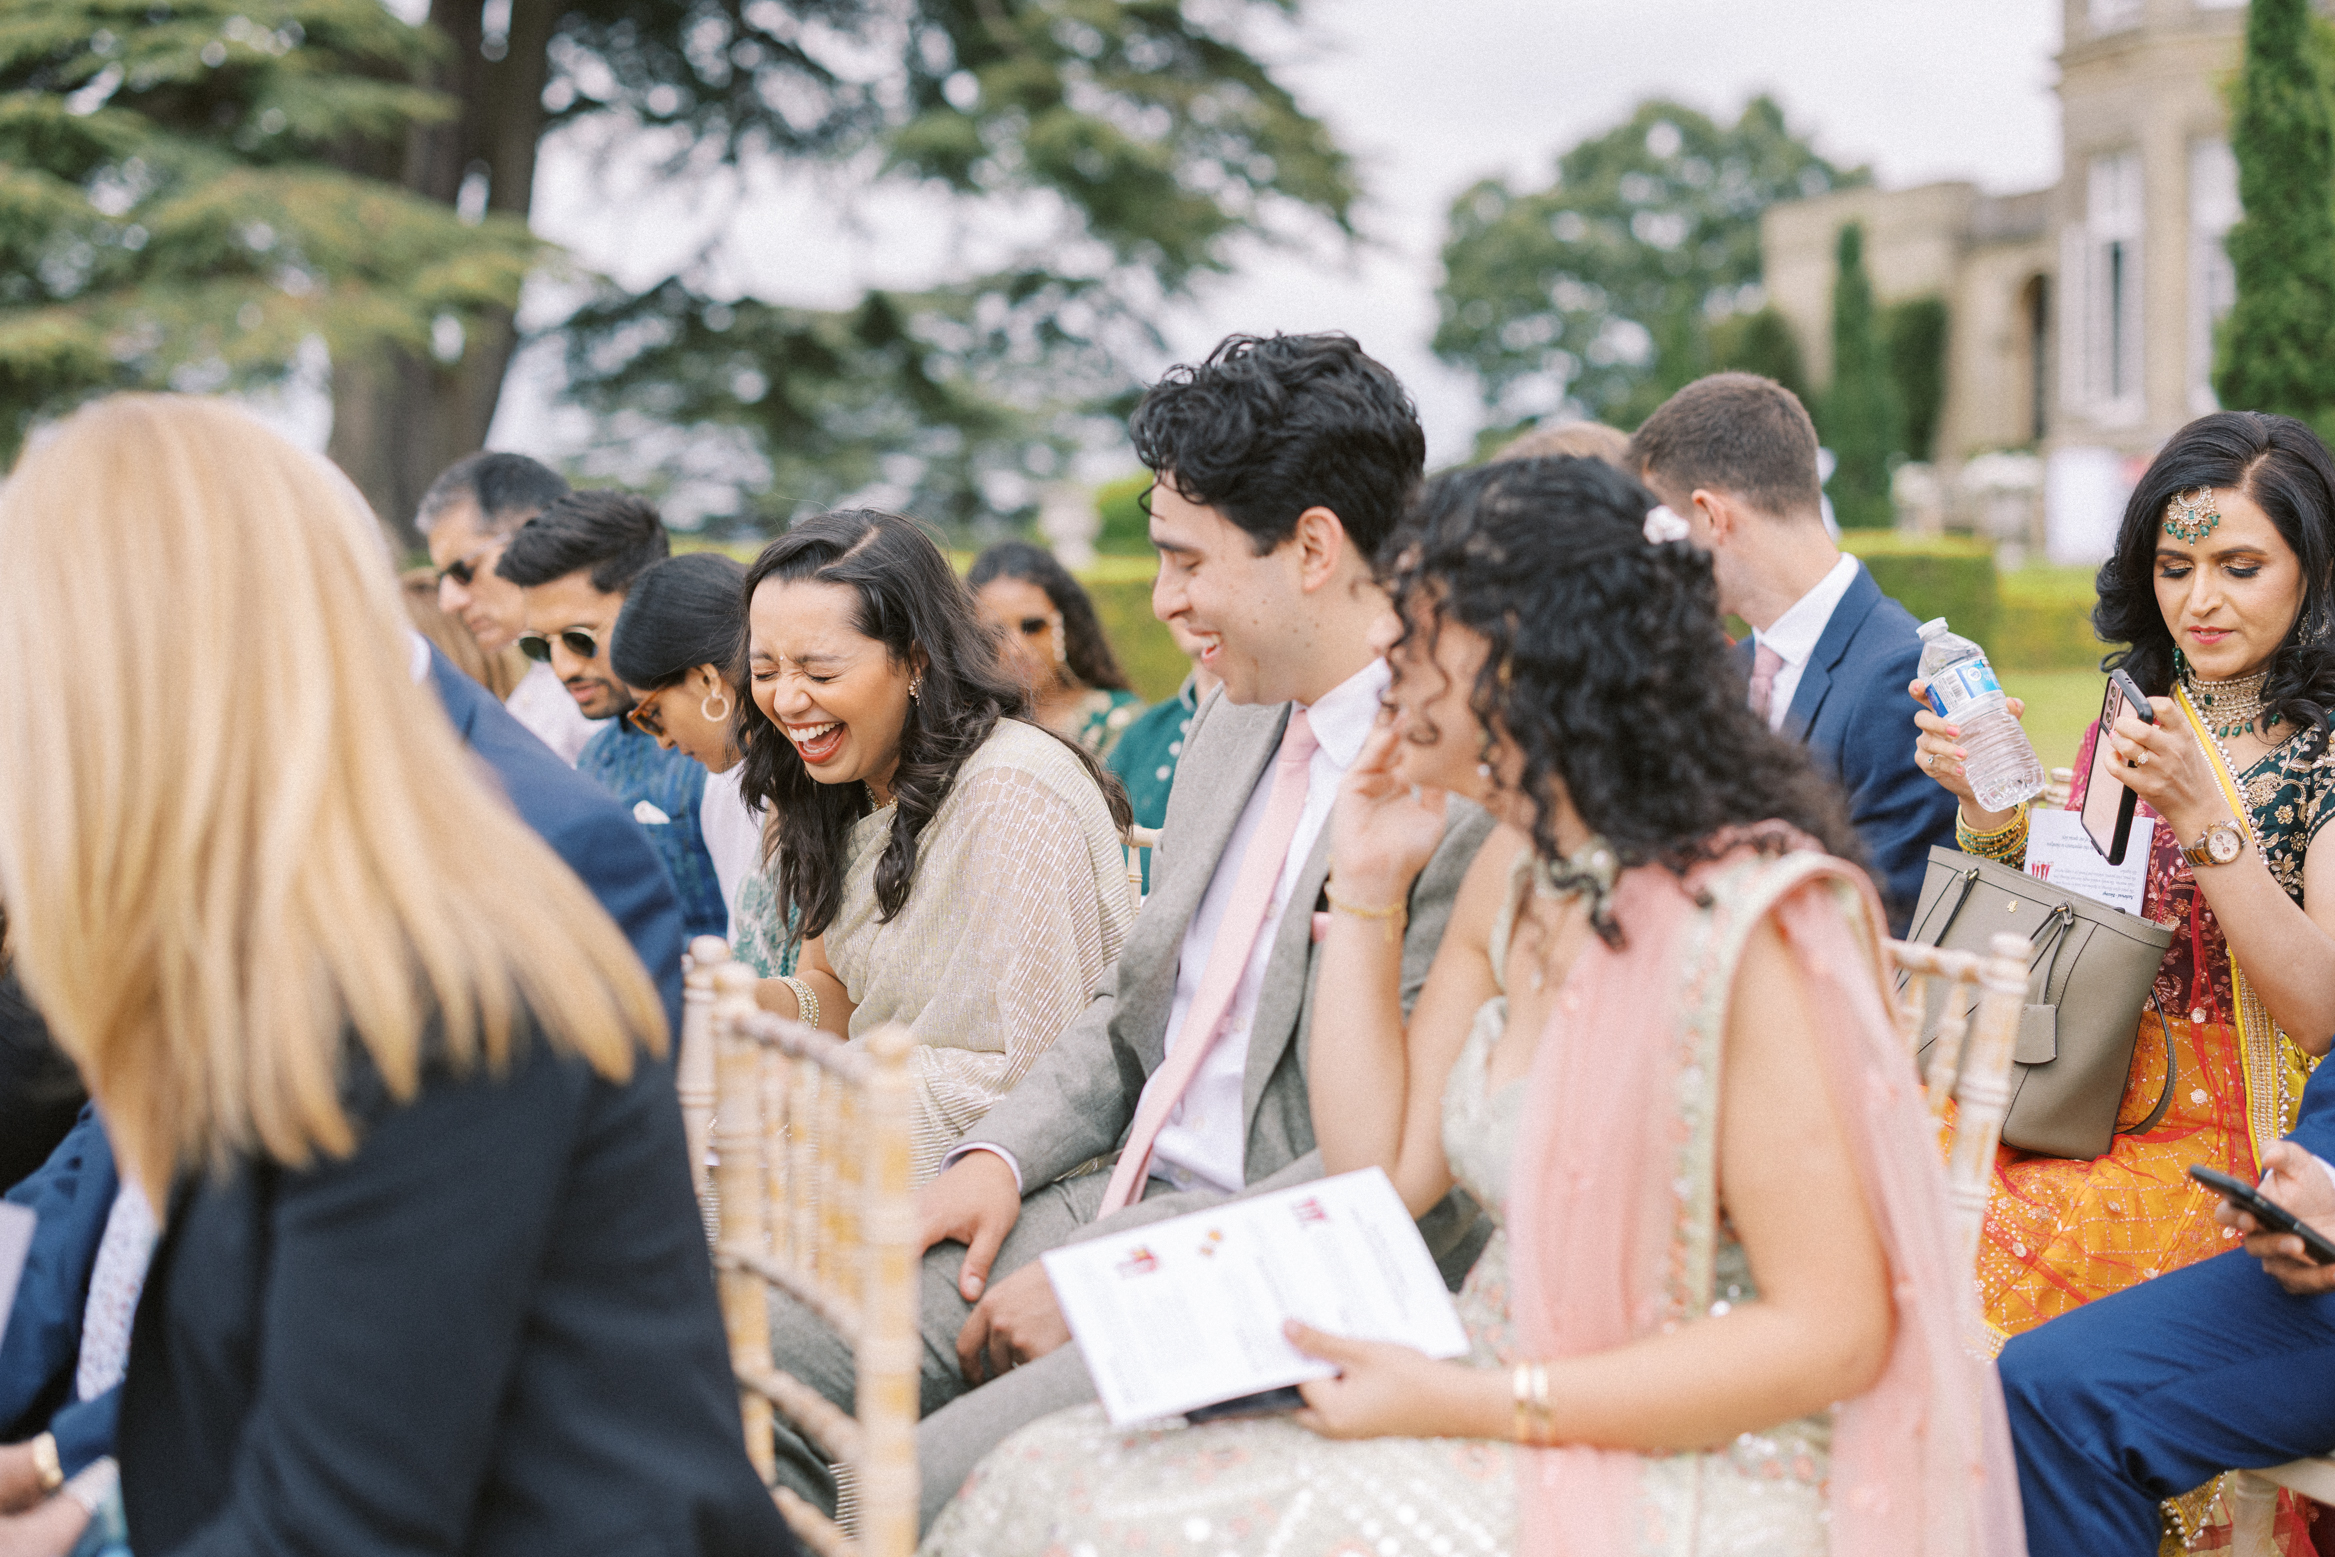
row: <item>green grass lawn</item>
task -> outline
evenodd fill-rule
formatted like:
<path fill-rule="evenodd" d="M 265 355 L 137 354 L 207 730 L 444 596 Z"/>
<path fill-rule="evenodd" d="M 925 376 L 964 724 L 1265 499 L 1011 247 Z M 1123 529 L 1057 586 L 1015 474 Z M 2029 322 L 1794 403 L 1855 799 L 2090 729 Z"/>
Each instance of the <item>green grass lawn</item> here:
<path fill-rule="evenodd" d="M 2017 671 L 2006 668 L 1999 673 L 2006 691 L 2025 700 L 2024 727 L 2046 769 L 2073 766 L 2088 724 L 2098 715 L 2105 679 L 2098 671 L 2062 669 Z"/>

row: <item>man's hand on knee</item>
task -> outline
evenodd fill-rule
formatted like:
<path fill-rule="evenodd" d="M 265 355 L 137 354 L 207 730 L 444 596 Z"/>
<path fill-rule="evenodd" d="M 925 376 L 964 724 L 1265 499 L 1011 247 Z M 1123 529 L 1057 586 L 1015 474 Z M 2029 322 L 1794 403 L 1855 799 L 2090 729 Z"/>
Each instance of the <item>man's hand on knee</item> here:
<path fill-rule="evenodd" d="M 2261 1193 L 2325 1235 L 2335 1238 L 2335 1182 L 2309 1152 L 2289 1141 L 2281 1141 L 2265 1153 Z M 2320 1265 L 2311 1261 L 2299 1236 L 2261 1228 L 2252 1216 L 2223 1200 L 2215 1211 L 2222 1224 L 2246 1234 L 2244 1247 L 2284 1289 L 2295 1296 L 2313 1296 L 2335 1291 L 2335 1265 Z"/>
<path fill-rule="evenodd" d="M 1001 1280 L 980 1300 L 960 1332 L 956 1348 L 967 1383 L 977 1385 L 1053 1351 L 1069 1341 L 1071 1336 L 1042 1263 L 1034 1261 Z"/>
<path fill-rule="evenodd" d="M 917 1195 L 919 1252 L 927 1251 L 936 1243 L 953 1240 L 965 1244 L 967 1251 L 959 1275 L 959 1290 L 967 1302 L 980 1302 L 997 1252 L 1018 1219 L 1022 1201 L 1013 1168 L 993 1151 L 972 1150 L 939 1175 Z"/>

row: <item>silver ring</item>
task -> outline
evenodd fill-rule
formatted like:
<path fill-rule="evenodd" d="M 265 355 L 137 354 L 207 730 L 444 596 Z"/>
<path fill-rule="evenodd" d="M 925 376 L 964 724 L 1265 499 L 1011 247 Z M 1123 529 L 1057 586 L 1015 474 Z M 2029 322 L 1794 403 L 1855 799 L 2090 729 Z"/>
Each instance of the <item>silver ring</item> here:
<path fill-rule="evenodd" d="M 1934 768 L 1935 760 L 1935 754 L 1925 752 L 1919 754 L 1919 761 L 1926 769 Z"/>

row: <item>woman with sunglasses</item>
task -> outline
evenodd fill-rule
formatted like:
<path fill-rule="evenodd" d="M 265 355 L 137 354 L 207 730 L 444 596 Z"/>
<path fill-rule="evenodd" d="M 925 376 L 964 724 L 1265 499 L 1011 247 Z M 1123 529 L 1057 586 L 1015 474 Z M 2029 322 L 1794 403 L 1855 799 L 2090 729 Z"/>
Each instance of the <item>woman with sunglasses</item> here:
<path fill-rule="evenodd" d="M 815 516 L 767 547 L 746 574 L 749 703 L 741 717 L 746 799 L 771 811 L 779 904 L 806 936 L 796 975 L 762 983 L 765 1007 L 854 1038 L 890 1021 L 906 1024 L 914 1041 L 916 1182 L 932 1179 L 955 1142 L 1012 1088 L 1082 1010 L 1120 949 L 1136 914 L 1120 843 L 1131 816 L 1120 784 L 1075 744 L 1033 724 L 1022 686 L 1002 667 L 970 595 L 938 548 L 910 519 L 863 509 Z"/>
<path fill-rule="evenodd" d="M 1072 740 L 1098 759 L 1107 759 L 1123 734 L 1145 710 L 1116 661 L 1088 594 L 1050 552 L 1027 542 L 1010 541 L 989 548 L 976 559 L 968 579 L 983 618 L 1000 636 L 1005 663 L 1029 690 L 1036 722 Z"/>
<path fill-rule="evenodd" d="M 764 857 L 764 812 L 742 798 L 744 768 L 735 737 L 735 716 L 746 696 L 736 677 L 743 659 L 745 567 L 723 554 L 699 551 L 656 563 L 637 578 L 616 621 L 610 650 L 612 666 L 634 700 L 627 717 L 637 730 L 702 765 L 708 773 L 699 812 L 700 831 L 730 914 L 729 938 L 737 955 L 767 979 L 793 974 L 798 945 L 775 910 L 773 880 Z"/>

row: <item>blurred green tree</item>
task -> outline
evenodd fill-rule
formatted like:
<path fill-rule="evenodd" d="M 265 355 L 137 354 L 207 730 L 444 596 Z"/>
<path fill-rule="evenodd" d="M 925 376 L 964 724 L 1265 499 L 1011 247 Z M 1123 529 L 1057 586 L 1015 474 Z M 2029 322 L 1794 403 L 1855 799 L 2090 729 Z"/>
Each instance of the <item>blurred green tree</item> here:
<path fill-rule="evenodd" d="M 256 387 L 284 379 L 312 338 L 343 363 L 399 352 L 426 361 L 458 350 L 469 331 L 506 314 L 539 250 L 518 219 L 471 220 L 385 180 L 410 125 L 443 121 L 453 105 L 411 83 L 431 57 L 426 36 L 364 0 L 13 0 L 0 14 L 0 457 L 10 456 L 32 418 L 110 389 Z"/>
<path fill-rule="evenodd" d="M 1932 460 L 1937 427 L 1945 399 L 1949 312 L 1944 299 L 1927 294 L 1888 305 L 1881 313 L 1881 334 L 1889 377 L 1901 412 L 1901 452 L 1915 460 Z"/>
<path fill-rule="evenodd" d="M 2249 11 L 2243 69 L 2234 89 L 2231 141 L 2238 167 L 2242 217 L 2224 240 L 2237 283 L 2234 304 L 2219 333 L 2214 389 L 2222 405 L 2294 415 L 2335 435 L 2335 178 L 2335 135 L 2323 65 L 2327 52 L 2324 33 L 2316 32 L 2308 0 L 2255 0 Z"/>
<path fill-rule="evenodd" d="M 1710 326 L 1710 371 L 1740 371 L 1758 374 L 1775 380 L 1805 402 L 1808 397 L 1805 369 L 1797 338 L 1783 313 L 1770 304 L 1748 314 L 1736 314 L 1717 321 Z"/>
<path fill-rule="evenodd" d="M 1349 231 L 1356 184 L 1350 162 L 1243 39 L 1296 16 L 1300 0 L 1230 0 L 1206 8 L 1145 0 L 430 0 L 429 23 L 450 45 L 433 57 L 432 81 L 463 106 L 458 117 L 414 126 L 405 152 L 406 183 L 433 200 L 525 213 L 544 136 L 589 124 L 662 141 L 665 178 L 700 181 L 742 167 L 814 160 L 857 182 L 922 186 L 967 212 L 1010 208 L 1029 238 L 1007 262 L 915 292 L 875 291 L 838 310 L 793 309 L 741 294 L 713 252 L 642 289 L 603 288 L 563 331 L 571 391 L 616 439 L 638 436 L 652 449 L 713 438 L 765 493 L 765 523 L 880 478 L 933 520 L 1022 518 L 1089 417 L 1131 404 L 1128 350 L 1150 345 L 1152 312 L 1202 274 L 1227 268 L 1237 238 L 1286 236 L 1296 222 Z M 438 467 L 482 440 L 515 342 L 507 327 L 483 334 L 458 366 L 460 433 L 428 424 L 439 367 L 411 356 L 374 361 L 356 416 L 336 419 L 335 452 L 388 512 L 405 512 Z"/>
<path fill-rule="evenodd" d="M 1890 494 L 1891 457 L 1902 448 L 1901 415 L 1863 258 L 1863 228 L 1853 221 L 1840 230 L 1832 302 L 1833 376 L 1817 417 L 1818 431 L 1838 462 L 1827 488 L 1839 523 L 1846 528 L 1886 528 L 1894 522 Z"/>
<path fill-rule="evenodd" d="M 1493 421 L 1506 426 L 1565 411 L 1630 429 L 1678 387 L 1712 368 L 1714 324 L 1761 308 L 1759 214 L 1770 204 L 1866 182 L 1866 170 L 1835 167 L 1789 128 L 1775 100 L 1759 95 L 1729 127 L 1671 99 L 1642 101 L 1625 122 L 1562 153 L 1549 186 L 1524 191 L 1492 178 L 1463 193 L 1450 209 L 1435 351 L 1475 375 Z"/>

